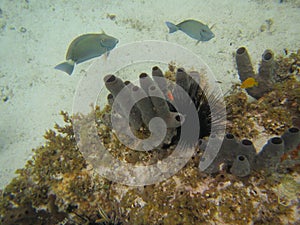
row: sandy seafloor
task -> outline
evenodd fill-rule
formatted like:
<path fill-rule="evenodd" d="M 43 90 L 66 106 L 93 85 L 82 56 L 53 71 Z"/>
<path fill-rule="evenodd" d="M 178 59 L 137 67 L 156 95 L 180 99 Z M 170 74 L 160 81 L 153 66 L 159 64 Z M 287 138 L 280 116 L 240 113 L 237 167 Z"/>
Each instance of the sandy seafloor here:
<path fill-rule="evenodd" d="M 118 47 L 131 42 L 146 40 L 161 40 L 179 44 L 200 56 L 209 66 L 224 90 L 238 80 L 233 54 L 239 46 L 246 46 L 252 58 L 253 63 L 257 69 L 263 51 L 268 48 L 272 49 L 277 55 L 284 53 L 284 48 L 291 50 L 297 50 L 300 46 L 300 0 L 294 0 L 259 0 L 253 1 L 239 0 L 216 0 L 212 1 L 200 0 L 167 0 L 159 1 L 155 0 L 117 1 L 109 0 L 55 1 L 23 0 L 17 1 L 1 0 L 0 5 L 0 118 L 0 188 L 4 187 L 13 178 L 15 169 L 23 167 L 32 154 L 31 149 L 40 145 L 44 142 L 43 135 L 46 129 L 52 128 L 55 122 L 62 123 L 62 119 L 59 113 L 61 109 L 71 112 L 74 93 L 82 75 L 80 71 L 86 70 L 93 62 L 92 60 L 77 66 L 73 75 L 69 76 L 62 72 L 52 69 L 56 64 L 64 60 L 67 47 L 71 40 L 78 35 L 90 32 L 98 32 L 102 29 L 108 34 L 120 39 Z M 189 18 L 193 18 L 213 27 L 215 38 L 209 41 L 195 45 L 196 41 L 179 31 L 169 36 L 164 21 L 170 21 L 177 23 Z M 107 17 L 108 13 L 116 16 L 114 21 Z M 261 26 L 265 27 L 266 31 L 261 31 Z M 272 25 L 268 27 L 271 21 Z"/>

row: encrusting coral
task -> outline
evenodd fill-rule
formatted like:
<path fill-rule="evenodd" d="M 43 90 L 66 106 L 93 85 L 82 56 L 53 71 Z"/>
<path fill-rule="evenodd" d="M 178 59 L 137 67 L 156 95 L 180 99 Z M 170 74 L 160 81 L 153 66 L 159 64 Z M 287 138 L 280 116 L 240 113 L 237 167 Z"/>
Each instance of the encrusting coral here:
<path fill-rule="evenodd" d="M 1 191 L 0 203 L 1 225 L 28 224 L 36 225 L 43 224 L 63 224 L 67 225 L 76 224 L 92 225 L 109 224 L 256 224 L 294 224 L 299 218 L 299 179 L 300 166 L 299 159 L 300 146 L 287 152 L 279 158 L 284 167 L 268 176 L 263 170 L 253 171 L 250 175 L 240 178 L 223 169 L 216 174 L 210 175 L 199 171 L 198 167 L 202 152 L 201 145 L 197 147 L 195 153 L 187 164 L 172 177 L 162 182 L 151 185 L 138 187 L 130 187 L 110 181 L 99 176 L 92 167 L 83 157 L 77 146 L 73 130 L 72 119 L 66 112 L 61 112 L 65 122 L 64 126 L 55 125 L 55 130 L 50 130 L 45 133 L 46 144 L 34 150 L 33 159 L 29 160 L 24 168 L 17 171 L 17 176 Z M 238 138 L 248 138 L 253 140 L 262 132 L 274 135 L 282 135 L 284 131 L 293 126 L 297 127 L 300 114 L 300 95 L 299 82 L 291 76 L 281 75 L 286 78 L 274 84 L 271 91 L 261 97 L 258 101 L 248 102 L 246 94 L 241 89 L 236 88 L 226 98 L 226 103 L 228 110 L 228 124 L 227 131 Z M 105 124 L 98 122 L 98 135 L 103 138 L 104 144 L 110 145 L 111 155 L 129 163 L 145 162 L 152 163 L 167 156 L 172 150 L 156 152 L 141 152 L 131 151 L 122 146 Z M 96 108 L 96 118 L 100 121 L 111 109 L 109 105 L 102 109 Z M 286 62 L 295 62 L 280 58 L 279 62 L 285 62 L 286 68 L 294 67 Z M 169 77 L 174 77 L 174 70 L 166 72 Z M 94 115 L 86 115 L 87 119 L 91 119 Z M 285 164 L 289 159 L 294 161 Z M 138 134 L 144 136 L 143 132 Z"/>

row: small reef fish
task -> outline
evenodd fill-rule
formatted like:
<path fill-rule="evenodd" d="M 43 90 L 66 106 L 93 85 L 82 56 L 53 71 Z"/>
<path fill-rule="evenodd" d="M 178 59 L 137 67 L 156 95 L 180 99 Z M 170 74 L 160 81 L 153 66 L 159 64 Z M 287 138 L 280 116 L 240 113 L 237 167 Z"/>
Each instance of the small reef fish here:
<path fill-rule="evenodd" d="M 215 36 L 211 30 L 212 27 L 210 28 L 206 25 L 198 21 L 194 20 L 186 20 L 176 25 L 170 22 L 166 22 L 166 24 L 169 29 L 169 33 L 172 33 L 177 31 L 180 30 L 192 38 L 197 40 L 197 44 L 201 41 L 208 41 L 214 37 L 216 37 Z"/>
<path fill-rule="evenodd" d="M 170 101 L 174 101 L 174 97 L 172 93 L 170 92 L 172 91 L 168 91 L 167 94 L 168 98 Z"/>
<path fill-rule="evenodd" d="M 243 83 L 239 86 L 244 89 L 246 88 L 250 88 L 256 86 L 258 86 L 258 82 L 252 77 L 250 77 L 248 78 L 242 82 Z"/>
<path fill-rule="evenodd" d="M 109 54 L 109 51 L 113 49 L 116 45 L 118 43 L 118 39 L 105 34 L 104 32 L 100 33 L 95 33 L 85 34 L 78 37 L 73 40 L 69 46 L 67 52 L 66 57 L 66 61 L 55 66 L 55 70 L 56 69 L 63 71 L 71 75 L 74 69 L 75 64 L 79 64 L 80 63 L 96 57 L 100 56 L 105 53 Z"/>

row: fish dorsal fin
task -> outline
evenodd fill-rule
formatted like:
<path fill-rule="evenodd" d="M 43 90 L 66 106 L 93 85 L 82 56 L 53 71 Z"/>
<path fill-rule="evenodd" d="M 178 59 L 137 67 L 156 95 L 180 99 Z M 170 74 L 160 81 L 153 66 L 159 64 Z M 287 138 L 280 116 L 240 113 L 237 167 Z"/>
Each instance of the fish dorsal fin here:
<path fill-rule="evenodd" d="M 102 28 L 100 33 L 102 34 L 106 34 Z"/>

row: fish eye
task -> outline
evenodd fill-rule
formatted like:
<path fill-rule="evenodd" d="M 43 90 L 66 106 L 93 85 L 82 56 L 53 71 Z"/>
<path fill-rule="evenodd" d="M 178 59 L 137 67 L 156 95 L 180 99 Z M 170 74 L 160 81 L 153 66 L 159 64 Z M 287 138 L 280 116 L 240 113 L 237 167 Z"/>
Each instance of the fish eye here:
<path fill-rule="evenodd" d="M 100 41 L 100 45 L 104 46 L 105 44 L 105 39 L 101 39 Z"/>

